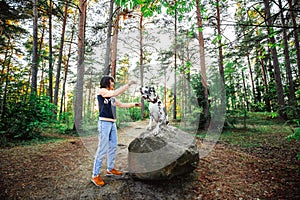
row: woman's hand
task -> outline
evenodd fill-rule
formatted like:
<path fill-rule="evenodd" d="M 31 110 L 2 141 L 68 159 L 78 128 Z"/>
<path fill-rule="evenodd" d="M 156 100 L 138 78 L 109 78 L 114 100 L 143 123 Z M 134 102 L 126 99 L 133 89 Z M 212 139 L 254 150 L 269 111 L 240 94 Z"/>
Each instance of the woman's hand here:
<path fill-rule="evenodd" d="M 143 105 L 141 103 L 137 102 L 135 104 L 136 107 L 141 107 Z"/>
<path fill-rule="evenodd" d="M 128 84 L 130 86 L 137 83 L 136 81 L 132 80 L 130 80 Z"/>

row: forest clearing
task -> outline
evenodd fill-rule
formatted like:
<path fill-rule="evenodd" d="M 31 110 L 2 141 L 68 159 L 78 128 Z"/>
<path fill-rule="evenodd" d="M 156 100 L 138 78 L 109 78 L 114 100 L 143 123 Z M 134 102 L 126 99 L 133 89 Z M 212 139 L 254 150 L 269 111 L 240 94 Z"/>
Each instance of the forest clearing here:
<path fill-rule="evenodd" d="M 90 180 L 93 161 L 93 157 L 86 149 L 80 137 L 66 136 L 59 139 L 52 139 L 45 143 L 1 148 L 0 158 L 1 188 L 1 199 L 8 199 L 140 199 L 258 199 L 300 199 L 300 161 L 295 157 L 300 150 L 299 141 L 287 141 L 286 136 L 290 134 L 291 128 L 275 120 L 269 119 L 251 121 L 247 129 L 229 129 L 223 133 L 220 140 L 211 153 L 206 157 L 201 159 L 197 168 L 194 172 L 187 175 L 174 178 L 166 182 L 146 182 L 130 179 L 119 180 L 105 177 L 106 185 L 100 188 L 93 185 Z M 116 161 L 119 167 L 124 170 L 123 165 L 126 155 L 122 155 L 122 149 L 126 148 L 130 138 L 123 138 L 125 134 L 120 134 L 119 147 Z M 146 122 L 133 122 L 122 131 L 134 132 L 141 131 L 139 127 L 144 126 Z M 58 137 L 50 134 L 49 137 Z M 202 139 L 198 139 L 199 145 Z"/>
<path fill-rule="evenodd" d="M 300 14 L 300 1 L 292 0 L 131 0 L 0 0 L 0 190 L 0 199 L 147 199 L 151 200 L 168 199 L 239 199 L 300 199 L 300 38 L 299 34 Z M 191 134 L 195 149 L 200 151 L 208 140 L 215 142 L 209 154 L 202 157 L 192 173 L 165 181 L 141 181 L 128 176 L 118 179 L 104 177 L 105 185 L 100 188 L 92 184 L 91 177 L 101 183 L 99 176 L 100 164 L 93 169 L 94 156 L 92 152 L 98 141 L 97 135 L 111 136 L 101 151 L 104 156 L 107 145 L 112 150 L 117 146 L 116 167 L 126 171 L 128 163 L 128 145 L 145 127 L 149 118 L 157 116 L 159 122 L 168 123 Z M 97 121 L 113 127 L 107 129 L 97 126 Z M 146 86 L 151 89 L 148 94 L 140 92 Z M 111 161 L 116 153 L 112 152 Z"/>

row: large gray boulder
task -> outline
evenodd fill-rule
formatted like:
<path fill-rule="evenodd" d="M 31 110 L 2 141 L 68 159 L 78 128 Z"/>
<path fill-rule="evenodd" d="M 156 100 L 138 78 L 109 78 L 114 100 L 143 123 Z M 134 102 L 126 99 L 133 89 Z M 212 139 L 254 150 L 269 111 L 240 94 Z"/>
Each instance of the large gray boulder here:
<path fill-rule="evenodd" d="M 195 137 L 192 135 L 171 126 L 162 126 L 158 134 L 156 135 L 151 131 L 146 131 L 142 133 L 129 144 L 128 149 L 128 165 L 129 173 L 134 177 L 143 180 L 167 180 L 179 175 L 182 175 L 193 171 L 197 165 L 199 158 Z"/>

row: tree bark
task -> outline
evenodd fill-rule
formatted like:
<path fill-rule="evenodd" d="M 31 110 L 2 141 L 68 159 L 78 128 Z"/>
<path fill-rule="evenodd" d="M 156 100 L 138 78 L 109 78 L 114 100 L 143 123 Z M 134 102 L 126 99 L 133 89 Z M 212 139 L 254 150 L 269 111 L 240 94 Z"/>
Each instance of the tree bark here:
<path fill-rule="evenodd" d="M 75 26 L 72 27 L 71 41 L 70 39 L 69 49 L 68 53 L 67 58 L 64 69 L 64 77 L 62 91 L 60 107 L 60 114 L 62 114 L 63 110 L 63 108 L 65 100 L 65 89 L 67 81 L 68 70 L 70 57 L 71 57 L 71 52 L 72 46 L 75 30 Z M 75 14 L 74 20 L 74 24 L 76 24 L 76 22 L 75 21 L 77 16 Z"/>
<path fill-rule="evenodd" d="M 8 44 L 7 44 L 5 53 L 4 60 L 2 64 L 1 81 L 1 86 L 3 83 L 3 95 L 1 103 L 0 115 L 0 119 L 3 119 L 5 115 L 6 111 L 6 107 L 7 93 L 9 81 L 8 75 L 10 72 L 10 67 L 11 57 L 13 56 L 8 56 L 9 51 L 13 51 L 10 48 L 11 39 L 9 37 L 8 39 Z M 7 68 L 6 72 L 5 71 L 6 65 L 7 67 Z M 4 75 L 4 71 L 6 73 L 6 75 Z"/>
<path fill-rule="evenodd" d="M 255 104 L 257 101 L 256 95 L 254 94 L 256 94 L 255 89 L 255 87 L 253 75 L 253 71 L 251 65 L 249 53 L 248 48 L 246 54 L 247 58 L 247 62 L 249 70 L 251 83 L 252 89 L 252 93 L 254 101 Z"/>
<path fill-rule="evenodd" d="M 283 28 L 282 30 L 284 46 L 284 50 L 285 64 L 287 72 L 287 77 L 289 85 L 288 84 L 289 90 L 289 105 L 294 108 L 295 106 L 295 91 L 293 79 L 291 65 L 290 63 L 289 48 L 287 36 L 285 19 L 283 13 L 282 2 L 283 1 L 279 0 L 279 7 L 281 11 L 280 13 L 281 21 Z"/>
<path fill-rule="evenodd" d="M 140 48 L 140 82 L 142 88 L 144 86 L 144 82 L 143 77 L 144 79 L 144 74 L 143 57 L 143 14 L 141 11 L 140 15 L 139 30 L 140 42 L 139 40 Z M 144 100 L 145 99 L 141 98 L 141 104 L 142 102 L 141 111 L 141 118 L 144 119 L 145 111 L 145 107 Z"/>
<path fill-rule="evenodd" d="M 265 92 L 263 96 L 266 106 L 266 110 L 269 112 L 271 112 L 271 107 L 269 95 L 269 87 L 267 77 L 267 73 L 266 66 L 265 62 L 263 58 L 263 52 L 260 48 L 260 44 L 261 45 L 258 41 L 257 47 L 257 51 L 256 49 L 259 58 L 259 62 L 261 66 L 261 70 L 263 83 L 264 87 L 264 92 Z M 258 27 L 256 27 L 256 35 L 258 36 L 259 34 Z"/>
<path fill-rule="evenodd" d="M 208 89 L 206 73 L 206 64 L 205 60 L 204 43 L 204 38 L 202 29 L 203 27 L 202 18 L 200 8 L 200 1 L 198 0 L 196 0 L 197 16 L 198 32 L 199 36 L 198 37 L 200 52 L 200 59 L 201 75 L 201 79 L 204 90 L 204 94 L 205 104 L 203 110 L 206 121 L 205 125 L 204 126 L 205 130 L 207 130 L 209 126 L 210 122 L 209 104 L 208 97 Z"/>
<path fill-rule="evenodd" d="M 244 90 L 243 93 L 244 102 L 243 107 L 244 112 L 243 121 L 243 128 L 246 129 L 247 127 L 246 123 L 247 115 L 247 101 L 246 96 L 247 90 L 245 80 L 244 72 L 242 69 L 242 74 L 243 90 Z M 246 106 L 245 104 L 246 102 Z"/>
<path fill-rule="evenodd" d="M 278 112 L 279 116 L 283 119 L 284 119 L 288 118 L 286 117 L 285 106 L 283 89 L 282 82 L 280 74 L 280 69 L 279 64 L 277 51 L 275 46 L 273 47 L 271 47 L 271 52 L 273 59 L 273 63 L 275 79 L 277 92 Z M 269 0 L 264 0 L 266 16 L 265 16 L 268 34 L 269 36 L 269 40 L 271 44 L 275 44 L 276 42 L 274 36 L 272 36 L 272 32 L 270 28 L 272 25 L 272 20 L 270 12 L 270 7 Z"/>
<path fill-rule="evenodd" d="M 37 0 L 33 0 L 33 41 L 32 58 L 31 77 L 31 92 L 32 94 L 36 94 L 37 92 L 37 83 L 38 65 L 38 4 Z"/>
<path fill-rule="evenodd" d="M 118 37 L 119 27 L 120 10 L 120 7 L 118 7 L 116 13 L 116 17 L 114 25 L 114 31 L 112 43 L 111 62 L 111 76 L 115 78 L 116 76 L 116 70 L 117 54 Z"/>
<path fill-rule="evenodd" d="M 177 118 L 177 85 L 177 78 L 176 74 L 177 70 L 177 10 L 175 10 L 175 15 L 174 32 L 175 32 L 174 35 L 174 94 L 173 111 L 173 119 L 176 120 Z M 175 4 L 176 2 L 176 0 L 175 0 Z"/>
<path fill-rule="evenodd" d="M 109 75 L 110 71 L 110 60 L 111 44 L 111 40 L 112 28 L 113 14 L 114 0 L 110 0 L 110 7 L 109 18 L 107 30 L 107 36 L 106 45 L 106 49 L 104 69 L 104 75 Z"/>
<path fill-rule="evenodd" d="M 66 24 L 67 19 L 68 11 L 69 0 L 66 0 L 65 8 L 64 13 L 63 23 L 62 28 L 61 38 L 60 45 L 58 61 L 56 77 L 55 85 L 54 98 L 54 104 L 57 105 L 58 103 L 58 96 L 60 80 L 61 67 L 62 63 L 63 50 L 64 44 L 64 39 Z"/>
<path fill-rule="evenodd" d="M 222 45 L 223 47 L 222 43 L 221 38 L 222 40 L 221 33 L 221 27 L 220 8 L 220 4 L 219 0 L 217 0 L 216 4 L 217 14 L 217 23 L 218 41 L 219 59 L 219 65 L 220 83 L 220 102 L 219 107 L 220 105 L 220 110 L 219 110 L 221 113 L 218 115 L 226 115 L 222 111 L 223 109 L 226 110 L 226 98 L 225 83 L 225 79 L 223 61 L 223 55 L 222 50 L 223 52 Z"/>
<path fill-rule="evenodd" d="M 40 88 L 38 92 L 39 95 L 43 94 L 44 84 L 44 71 L 45 67 L 44 65 L 44 61 L 41 57 L 42 56 L 41 54 L 43 45 L 44 37 L 46 27 L 45 23 L 46 25 L 46 20 L 43 18 L 42 34 L 40 40 L 38 52 L 38 58 L 41 58 L 41 59 L 38 60 L 38 66 L 42 66 L 41 67 L 41 73 L 42 71 L 41 75 L 39 88 Z M 42 61 L 42 64 L 40 65 L 40 61 Z"/>
<path fill-rule="evenodd" d="M 48 18 L 49 16 L 49 75 L 48 73 L 49 79 L 48 94 L 50 98 L 50 103 L 54 102 L 53 101 L 53 60 L 52 43 L 52 10 L 53 4 L 52 0 L 50 0 L 49 9 Z"/>
<path fill-rule="evenodd" d="M 218 38 L 219 36 L 218 42 L 219 58 L 219 71 L 221 78 L 222 84 L 224 87 L 225 81 L 224 74 L 223 59 L 222 47 L 221 36 L 221 29 L 220 25 L 221 27 L 220 18 L 220 4 L 219 0 L 216 0 L 217 18 L 217 24 Z"/>
<path fill-rule="evenodd" d="M 83 105 L 83 95 L 84 75 L 85 70 L 84 65 L 85 41 L 85 32 L 86 16 L 87 0 L 80 0 L 79 5 L 79 12 L 78 43 L 78 55 L 77 76 L 76 88 L 75 101 L 75 105 L 74 112 L 75 110 L 74 123 L 74 130 L 77 131 L 81 130 L 83 115 L 82 117 Z"/>
<path fill-rule="evenodd" d="M 296 58 L 298 69 L 298 79 L 300 83 L 300 53 L 299 36 L 299 28 L 296 21 L 295 15 L 293 9 L 294 8 L 292 2 L 292 0 L 288 0 L 288 2 L 290 10 L 290 15 L 292 20 L 293 28 L 295 43 L 296 50 L 296 54 L 297 60 Z"/>

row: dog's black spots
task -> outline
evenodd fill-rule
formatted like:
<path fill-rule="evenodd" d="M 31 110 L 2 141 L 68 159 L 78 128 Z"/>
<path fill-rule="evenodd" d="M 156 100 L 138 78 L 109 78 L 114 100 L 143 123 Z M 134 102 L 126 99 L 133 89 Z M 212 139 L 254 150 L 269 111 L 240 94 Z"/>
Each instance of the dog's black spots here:
<path fill-rule="evenodd" d="M 150 87 L 150 92 L 155 92 L 155 88 L 154 87 Z M 148 87 L 147 86 L 147 88 L 148 88 Z"/>
<path fill-rule="evenodd" d="M 167 113 L 162 101 L 160 100 L 159 95 L 156 94 L 154 87 L 153 87 L 143 86 L 145 87 L 141 87 L 140 90 L 142 97 L 143 98 L 150 102 L 149 107 L 150 115 L 150 119 L 148 127 L 151 129 L 153 121 L 154 123 L 154 120 L 157 124 L 157 128 L 158 130 L 161 125 L 166 125 L 167 117 L 168 119 Z"/>

